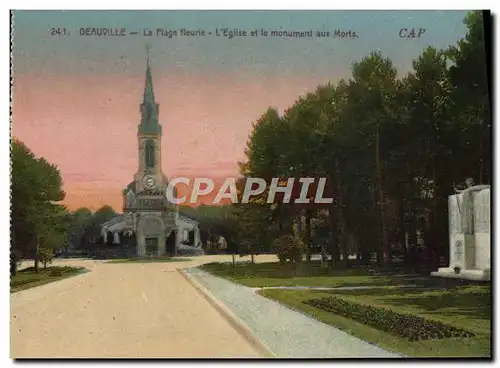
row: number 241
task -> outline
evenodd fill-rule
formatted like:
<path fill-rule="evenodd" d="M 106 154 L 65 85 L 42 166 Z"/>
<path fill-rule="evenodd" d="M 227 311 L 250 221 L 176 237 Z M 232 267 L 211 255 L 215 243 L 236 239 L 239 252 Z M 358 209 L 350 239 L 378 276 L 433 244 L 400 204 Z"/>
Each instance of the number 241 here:
<path fill-rule="evenodd" d="M 66 29 L 64 28 L 50 28 L 50 35 L 52 36 L 56 36 L 67 35 L 68 33 Z"/>

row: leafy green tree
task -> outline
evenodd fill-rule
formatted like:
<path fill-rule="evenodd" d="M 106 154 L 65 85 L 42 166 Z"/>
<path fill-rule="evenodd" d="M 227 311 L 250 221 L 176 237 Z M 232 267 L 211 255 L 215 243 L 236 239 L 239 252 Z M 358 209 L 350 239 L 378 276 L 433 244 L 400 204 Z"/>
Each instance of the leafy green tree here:
<path fill-rule="evenodd" d="M 92 212 L 87 208 L 83 207 L 76 210 L 70 214 L 71 224 L 69 234 L 69 244 L 76 248 L 80 248 L 82 244 L 82 240 L 89 220 L 92 216 Z"/>
<path fill-rule="evenodd" d="M 461 141 L 460 151 L 454 152 L 458 160 L 462 160 L 467 165 L 458 165 L 468 170 L 460 173 L 462 179 L 466 177 L 473 177 L 476 183 L 488 183 L 492 180 L 490 171 L 491 163 L 491 132 L 492 122 L 491 117 L 490 96 L 491 92 L 488 84 L 487 63 L 484 35 L 483 15 L 482 11 L 469 12 L 464 22 L 468 30 L 465 38 L 460 40 L 456 45 L 450 47 L 447 54 L 452 64 L 450 68 L 450 80 L 453 90 L 453 98 L 456 103 L 455 118 L 461 127 L 461 137 L 453 137 Z"/>
<path fill-rule="evenodd" d="M 87 219 L 84 233 L 82 238 L 83 242 L 85 248 L 90 251 L 94 244 L 98 243 L 101 237 L 101 228 L 103 224 L 110 220 L 117 215 L 117 214 L 110 205 L 104 205 L 95 212 L 91 217 Z M 108 241 L 104 238 L 104 242 Z"/>
<path fill-rule="evenodd" d="M 251 255 L 253 263 L 253 256 L 270 250 L 272 239 L 279 234 L 277 223 L 272 221 L 273 217 L 272 210 L 269 205 L 256 203 L 243 204 L 233 205 L 235 208 L 233 213 L 234 215 L 232 223 L 232 227 L 234 231 L 234 243 L 238 254 L 242 256 L 247 255 Z"/>
<path fill-rule="evenodd" d="M 289 142 L 285 154 L 285 167 L 289 167 L 288 171 L 288 175 L 296 178 L 307 177 L 318 178 L 324 174 L 321 158 L 324 153 L 324 147 L 322 144 L 326 132 L 323 115 L 328 112 L 329 105 L 328 104 L 331 100 L 332 91 L 329 85 L 325 87 L 319 87 L 316 92 L 307 94 L 304 98 L 300 98 L 291 108 L 287 110 L 283 119 L 289 126 L 288 130 L 291 137 L 288 141 Z M 320 207 L 317 205 L 302 205 L 294 204 L 289 206 L 289 215 L 296 217 L 300 228 L 302 229 L 302 221 L 304 216 L 304 228 L 301 235 L 306 247 L 306 259 L 310 262 L 312 249 L 312 233 L 311 222 L 315 212 Z M 311 198 L 314 194 L 311 189 L 307 196 Z"/>
<path fill-rule="evenodd" d="M 373 52 L 352 66 L 353 79 L 349 89 L 349 104 L 356 106 L 351 110 L 351 121 L 358 122 L 355 126 L 357 128 L 358 144 L 362 142 L 366 149 L 361 152 L 360 156 L 365 158 L 368 165 L 364 164 L 365 171 L 362 175 L 369 184 L 370 191 L 374 200 L 374 209 L 376 209 L 377 237 L 380 241 L 377 254 L 387 262 L 390 262 L 390 247 L 387 235 L 386 216 L 384 210 L 385 201 L 384 188 L 385 168 L 384 161 L 390 146 L 383 141 L 386 132 L 392 129 L 394 122 L 398 118 L 394 104 L 397 88 L 396 78 L 397 72 L 391 60 L 383 57 L 380 52 Z M 345 166 L 343 170 L 350 170 Z M 350 189 L 351 180 L 348 185 Z"/>
<path fill-rule="evenodd" d="M 275 203 L 272 208 L 266 203 L 267 191 L 254 198 L 248 206 L 237 206 L 237 223 L 241 224 L 242 244 L 251 244 L 245 239 L 255 239 L 272 234 L 269 228 L 277 222 L 281 235 L 293 234 L 293 222 L 306 245 L 306 254 L 309 258 L 316 233 L 325 234 L 326 222 L 329 228 L 329 246 L 334 266 L 342 254 L 345 265 L 349 265 L 348 256 L 355 251 L 362 263 L 369 262 L 374 252 L 379 262 L 391 262 L 395 250 L 411 262 L 415 261 L 417 231 L 424 234 L 426 269 L 438 267 L 439 258 L 447 255 L 447 196 L 467 176 L 473 176 L 476 182 L 483 183 L 490 181 L 491 116 L 484 45 L 484 31 L 481 12 L 471 12 L 465 20 L 468 30 L 466 37 L 445 51 L 428 46 L 413 62 L 413 71 L 399 78 L 391 60 L 376 51 L 352 65 L 352 78 L 318 87 L 315 92 L 300 97 L 281 117 L 275 109 L 270 108 L 255 122 L 247 144 L 246 159 L 239 167 L 244 177 L 280 178 L 299 177 L 328 177 L 328 191 L 334 199 L 332 205 L 312 207 Z M 328 209 L 328 222 L 324 220 Z"/>
<path fill-rule="evenodd" d="M 36 158 L 29 148 L 17 139 L 13 139 L 11 148 L 12 174 L 11 193 L 12 197 L 11 214 L 12 243 L 11 250 L 16 256 L 11 257 L 14 261 L 20 257 L 31 258 L 35 260 L 35 270 L 38 270 L 38 248 L 42 246 L 52 248 L 62 246 L 65 240 L 66 227 L 68 218 L 66 208 L 56 203 L 64 199 L 65 194 L 62 188 L 62 180 L 58 169 L 43 158 Z M 15 274 L 15 262 L 11 267 L 11 273 Z"/>
<path fill-rule="evenodd" d="M 302 262 L 303 255 L 305 251 L 306 246 L 299 237 L 294 236 L 290 235 L 285 235 L 275 240 L 274 244 L 275 250 L 276 248 L 278 258 L 281 264 L 292 263 L 296 264 Z"/>
<path fill-rule="evenodd" d="M 51 263 L 52 263 L 53 257 L 53 249 L 49 248 L 40 247 L 38 250 L 38 256 L 43 265 L 44 268 L 47 268 L 47 265 Z"/>
<path fill-rule="evenodd" d="M 414 131 L 411 145 L 416 145 L 412 150 L 417 157 L 419 163 L 413 171 L 416 193 L 412 193 L 417 206 L 416 210 L 425 218 L 425 228 L 421 229 L 424 233 L 430 262 L 434 264 L 429 267 L 435 267 L 438 255 L 437 248 L 438 244 L 446 240 L 447 219 L 438 213 L 446 213 L 447 203 L 447 196 L 451 190 L 454 176 L 452 172 L 454 158 L 450 149 L 455 144 L 452 140 L 456 126 L 451 114 L 454 103 L 451 95 L 452 89 L 448 76 L 447 60 L 444 52 L 428 47 L 418 59 L 413 62 L 414 71 L 408 78 L 409 101 L 408 106 L 410 116 L 408 127 Z"/>

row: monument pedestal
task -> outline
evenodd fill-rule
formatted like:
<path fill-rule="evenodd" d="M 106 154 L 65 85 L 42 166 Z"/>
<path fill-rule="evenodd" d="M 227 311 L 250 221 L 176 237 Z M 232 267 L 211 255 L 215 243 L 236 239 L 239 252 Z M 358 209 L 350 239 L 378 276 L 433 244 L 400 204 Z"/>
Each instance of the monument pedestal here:
<path fill-rule="evenodd" d="M 431 272 L 431 276 L 432 276 L 463 279 L 470 280 L 490 281 L 490 269 L 484 270 L 462 270 L 457 274 L 454 269 L 450 268 L 440 268 L 435 272 Z"/>

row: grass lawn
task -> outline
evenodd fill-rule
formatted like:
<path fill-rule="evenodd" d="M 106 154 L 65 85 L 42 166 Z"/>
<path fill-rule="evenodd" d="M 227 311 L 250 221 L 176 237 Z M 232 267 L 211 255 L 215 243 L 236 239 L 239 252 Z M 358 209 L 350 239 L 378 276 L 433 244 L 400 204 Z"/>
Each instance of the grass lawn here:
<path fill-rule="evenodd" d="M 431 291 L 411 290 L 400 288 L 381 288 L 366 290 L 325 292 L 309 290 L 305 291 L 266 289 L 260 291 L 261 295 L 276 300 L 290 308 L 304 312 L 323 322 L 336 327 L 367 342 L 373 343 L 387 350 L 415 357 L 489 357 L 491 353 L 491 292 L 489 286 L 464 286 L 448 290 L 437 290 Z M 333 296 L 344 298 L 357 303 L 391 309 L 397 312 L 416 315 L 448 324 L 474 332 L 476 336 L 471 338 L 466 338 L 427 340 L 412 342 L 358 322 L 308 305 L 303 302 L 309 299 Z"/>
<path fill-rule="evenodd" d="M 258 263 L 254 264 L 244 263 L 237 264 L 234 268 L 231 263 L 211 263 L 200 266 L 200 269 L 249 287 L 301 286 L 336 287 L 363 286 L 394 286 L 409 285 L 451 287 L 470 284 L 470 282 L 457 279 L 434 278 L 413 274 L 405 274 L 403 269 L 396 264 L 390 268 L 380 268 L 376 269 L 372 266 L 365 266 L 349 268 L 335 268 L 321 269 L 319 261 L 314 261 L 309 264 L 301 264 L 298 268 L 290 265 L 281 265 L 277 262 L 271 263 Z"/>
<path fill-rule="evenodd" d="M 63 279 L 86 272 L 88 271 L 84 268 L 64 266 L 66 267 L 55 266 L 46 268 L 40 267 L 38 273 L 35 274 L 34 267 L 19 270 L 16 275 L 10 278 L 11 293 L 17 292 L 23 290 L 56 281 Z"/>
<path fill-rule="evenodd" d="M 325 270 L 320 268 L 318 262 L 313 262 L 309 265 L 300 266 L 296 268 L 290 265 L 281 265 L 277 262 L 271 263 L 258 263 L 254 264 L 244 263 L 237 263 L 235 268 L 231 263 L 211 263 L 200 266 L 202 270 L 209 272 L 217 276 L 227 278 L 234 282 L 251 287 L 278 286 L 338 286 L 335 280 L 331 279 L 340 271 L 331 269 Z M 365 281 L 366 277 L 370 275 L 367 270 L 356 269 L 351 270 L 343 270 L 343 284 L 352 282 L 359 283 Z"/>
<path fill-rule="evenodd" d="M 162 257 L 150 257 L 146 258 L 138 258 L 120 259 L 112 260 L 105 262 L 108 263 L 151 263 L 172 262 L 184 262 L 191 261 L 191 259 L 187 258 L 182 258 Z"/>
<path fill-rule="evenodd" d="M 323 291 L 313 290 L 290 290 L 264 289 L 260 291 L 261 295 L 276 300 L 289 307 L 308 314 L 325 323 L 332 325 L 364 340 L 378 345 L 387 350 L 415 357 L 489 357 L 491 353 L 491 289 L 489 284 L 456 279 L 439 278 L 405 273 L 399 268 L 373 270 L 369 267 L 346 269 L 321 269 L 317 261 L 297 268 L 279 265 L 278 263 L 238 264 L 234 267 L 230 264 L 214 263 L 200 266 L 200 268 L 217 276 L 224 277 L 234 282 L 251 287 L 298 286 L 338 287 L 345 286 L 373 286 L 373 289 Z M 355 303 L 390 309 L 396 312 L 415 315 L 447 324 L 473 332 L 477 336 L 470 338 L 452 338 L 411 342 L 407 340 L 348 318 L 305 304 L 304 301 L 331 296 L 340 297 Z M 410 288 L 403 288 L 402 285 L 414 285 Z"/>

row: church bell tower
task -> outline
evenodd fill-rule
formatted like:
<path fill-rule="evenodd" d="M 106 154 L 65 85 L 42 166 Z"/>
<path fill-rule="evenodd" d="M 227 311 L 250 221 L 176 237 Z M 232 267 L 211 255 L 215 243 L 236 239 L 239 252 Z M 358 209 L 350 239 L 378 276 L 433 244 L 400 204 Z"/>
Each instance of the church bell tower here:
<path fill-rule="evenodd" d="M 140 106 L 141 117 L 141 121 L 138 127 L 138 157 L 139 161 L 138 170 L 135 177 L 136 189 L 138 193 L 149 190 L 157 190 L 161 188 L 163 184 L 163 175 L 161 171 L 161 146 L 162 128 L 159 122 L 159 106 L 155 100 L 151 70 L 150 66 L 149 47 L 147 49 L 146 77 L 143 100 Z"/>

